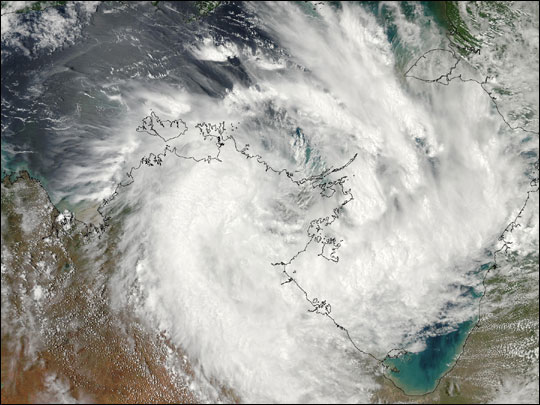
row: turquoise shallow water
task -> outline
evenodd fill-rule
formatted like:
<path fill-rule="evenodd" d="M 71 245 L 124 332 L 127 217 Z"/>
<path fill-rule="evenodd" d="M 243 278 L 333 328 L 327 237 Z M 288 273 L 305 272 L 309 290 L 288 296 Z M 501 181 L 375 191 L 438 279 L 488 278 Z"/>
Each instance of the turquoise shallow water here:
<path fill-rule="evenodd" d="M 14 181 L 21 171 L 27 171 L 30 176 L 31 177 L 40 181 L 41 185 L 48 191 L 48 183 L 46 179 L 32 170 L 26 161 L 22 160 L 17 160 L 13 159 L 6 153 L 2 149 L 2 155 L 1 174 L 2 180 L 5 176 L 9 176 L 12 181 Z"/>
<path fill-rule="evenodd" d="M 425 342 L 426 348 L 422 352 L 405 354 L 396 358 L 387 359 L 383 362 L 392 369 L 386 374 L 393 382 L 407 394 L 414 395 L 421 395 L 433 391 L 444 374 L 452 368 L 461 352 L 466 339 L 477 321 L 477 316 L 472 319 L 458 324 L 456 329 L 448 333 L 428 337 Z M 479 299 L 483 294 L 482 288 L 478 284 L 476 288 L 472 286 L 461 286 L 462 296 L 471 298 L 471 305 L 478 305 Z M 476 268 L 473 273 L 481 277 L 494 263 L 488 262 Z M 433 329 L 441 329 L 445 324 L 434 324 Z M 426 327 L 424 333 L 432 328 Z"/>
<path fill-rule="evenodd" d="M 388 375 L 396 385 L 400 388 L 407 394 L 419 395 L 427 393 L 435 389 L 439 380 L 455 363 L 462 349 L 464 343 L 469 333 L 475 324 L 476 319 L 460 323 L 456 330 L 446 334 L 427 338 L 426 343 L 426 349 L 418 353 L 408 353 L 397 358 L 385 360 L 385 364 L 396 369 L 396 371 L 390 371 Z"/>

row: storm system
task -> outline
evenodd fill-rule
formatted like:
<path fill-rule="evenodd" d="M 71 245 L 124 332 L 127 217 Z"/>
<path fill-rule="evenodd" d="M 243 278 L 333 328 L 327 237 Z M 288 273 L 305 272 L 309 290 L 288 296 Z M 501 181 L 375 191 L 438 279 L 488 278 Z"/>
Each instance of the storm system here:
<path fill-rule="evenodd" d="M 370 402 L 386 383 L 408 396 L 431 393 L 457 360 L 471 331 L 499 304 L 485 299 L 489 271 L 508 275 L 517 267 L 501 258 L 510 249 L 517 258 L 538 257 L 538 3 L 520 3 L 509 10 L 513 26 L 499 26 L 500 34 L 482 37 L 484 45 L 477 51 L 456 46 L 427 4 L 370 3 L 224 3 L 202 19 L 189 19 L 189 4 L 178 2 L 105 3 L 73 2 L 61 9 L 49 8 L 37 16 L 2 16 L 2 170 L 8 172 L 26 170 L 43 185 L 53 204 L 94 229 L 88 247 L 109 244 L 116 253 L 113 265 L 96 254 L 83 271 L 100 279 L 99 290 L 106 289 L 108 311 L 129 314 L 182 352 L 190 366 L 184 377 L 197 402 Z M 491 400 L 538 394 L 538 344 L 535 361 L 521 381 L 499 380 Z M 2 327 L 11 325 L 9 295 L 2 279 Z M 13 333 L 27 334 L 32 326 L 16 324 Z M 34 346 L 46 339 L 36 326 Z M 55 292 L 39 292 L 48 300 Z M 12 271 L 3 264 L 1 274 Z"/>

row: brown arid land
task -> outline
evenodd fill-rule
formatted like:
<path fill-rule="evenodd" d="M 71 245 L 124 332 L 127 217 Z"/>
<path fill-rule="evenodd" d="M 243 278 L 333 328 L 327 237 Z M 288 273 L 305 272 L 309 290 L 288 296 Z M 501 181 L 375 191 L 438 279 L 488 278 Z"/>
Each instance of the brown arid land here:
<path fill-rule="evenodd" d="M 1 403 L 72 402 L 124 403 L 161 403 L 165 402 L 188 403 L 197 402 L 196 394 L 189 388 L 193 376 L 186 356 L 163 335 L 144 325 L 128 307 L 118 310 L 111 309 L 107 280 L 114 269 L 116 256 L 114 240 L 116 229 L 112 226 L 99 236 L 83 223 L 74 220 L 58 222 L 59 214 L 40 183 L 24 172 L 12 182 L 6 175 L 2 183 L 2 268 Z"/>

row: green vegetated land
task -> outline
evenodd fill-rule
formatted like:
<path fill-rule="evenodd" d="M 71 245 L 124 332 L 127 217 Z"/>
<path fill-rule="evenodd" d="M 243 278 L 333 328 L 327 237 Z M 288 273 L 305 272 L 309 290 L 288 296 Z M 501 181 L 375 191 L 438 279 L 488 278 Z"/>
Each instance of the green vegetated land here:
<path fill-rule="evenodd" d="M 501 26 L 513 27 L 515 23 L 518 13 L 511 8 L 511 3 L 494 1 L 492 2 L 474 2 L 442 1 L 440 2 L 424 2 L 425 5 L 433 14 L 437 22 L 447 30 L 449 39 L 456 49 L 464 56 L 473 53 L 478 53 L 484 44 L 486 39 L 494 35 L 498 35 L 502 34 L 500 30 Z"/>
<path fill-rule="evenodd" d="M 500 267 L 506 270 L 495 270 L 486 281 L 486 294 L 482 307 L 482 315 L 479 327 L 473 329 L 461 356 L 455 367 L 443 378 L 434 392 L 423 396 L 406 396 L 388 381 L 382 381 L 383 388 L 373 397 L 375 402 L 388 402 L 413 401 L 421 403 L 482 403 L 493 399 L 502 381 L 519 381 L 529 374 L 537 362 L 535 355 L 539 342 L 539 311 L 538 302 L 539 280 L 539 255 L 528 255 L 524 257 L 513 254 L 501 261 Z"/>

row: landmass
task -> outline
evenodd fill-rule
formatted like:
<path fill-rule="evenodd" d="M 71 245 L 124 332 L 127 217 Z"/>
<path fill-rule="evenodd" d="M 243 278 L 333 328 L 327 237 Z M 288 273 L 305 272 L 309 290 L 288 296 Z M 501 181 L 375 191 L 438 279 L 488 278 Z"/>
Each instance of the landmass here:
<path fill-rule="evenodd" d="M 339 330 L 344 332 L 358 351 L 371 357 L 383 366 L 385 358 L 404 355 L 403 351 L 393 348 L 382 360 L 362 350 L 351 338 L 347 329 L 335 320 L 332 306 L 324 299 L 311 296 L 286 268 L 314 242 L 322 245 L 318 256 L 337 264 L 341 240 L 324 232 L 340 215 L 346 204 L 355 198 L 347 185 L 347 175 L 329 181 L 329 176 L 342 170 L 354 162 L 356 155 L 342 166 L 328 169 L 316 175 L 298 179 L 295 172 L 273 167 L 260 155 L 249 153 L 249 145 L 241 146 L 233 136 L 226 133 L 225 123 L 215 124 L 202 123 L 197 125 L 202 140 L 215 146 L 212 154 L 196 156 L 182 155 L 176 147 L 166 145 L 162 152 L 145 155 L 127 174 L 127 180 L 118 184 L 114 192 L 100 207 L 105 226 L 97 229 L 76 221 L 71 213 L 56 210 L 39 184 L 24 172 L 14 180 L 4 176 L 2 188 L 2 306 L 12 327 L 2 334 L 2 400 L 36 400 L 31 396 L 49 392 L 51 386 L 67 387 L 62 393 L 78 400 L 88 395 L 99 400 L 155 400 L 194 401 L 196 396 L 187 389 L 173 392 L 177 382 L 161 364 L 166 362 L 168 350 L 182 353 L 162 336 L 154 336 L 130 313 L 113 313 L 107 305 L 108 294 L 105 281 L 111 273 L 116 256 L 114 245 L 120 219 L 105 216 L 106 208 L 123 188 L 135 181 L 135 172 L 144 166 L 160 166 L 166 156 L 207 163 L 220 162 L 220 149 L 229 144 L 243 157 L 256 160 L 267 171 L 288 177 L 295 185 L 313 187 L 326 199 L 339 193 L 344 199 L 328 216 L 313 219 L 306 231 L 307 245 L 288 260 L 272 263 L 285 278 L 281 285 L 295 286 L 310 305 L 308 311 L 328 317 Z M 433 392 L 422 396 L 408 396 L 386 378 L 381 378 L 382 389 L 372 398 L 376 402 L 414 401 L 419 402 L 482 402 L 501 393 L 502 382 L 530 373 L 538 361 L 538 256 L 518 257 L 512 250 L 506 235 L 521 225 L 520 219 L 531 198 L 537 200 L 538 179 L 533 178 L 521 210 L 503 231 L 494 250 L 494 263 L 484 275 L 478 323 L 472 330 L 456 364 L 443 376 Z M 512 125 L 499 108 L 496 95 L 486 86 L 490 79 L 467 78 L 457 71 L 463 55 L 480 52 L 481 42 L 474 37 L 460 19 L 455 2 L 444 2 L 444 13 L 449 25 L 450 49 L 431 49 L 424 53 L 405 73 L 405 77 L 437 85 L 450 85 L 453 80 L 479 85 L 491 100 L 498 114 L 510 129 L 539 135 L 522 125 Z M 153 111 L 136 130 L 169 142 L 187 133 L 187 125 L 181 120 L 161 120 Z M 436 55 L 450 57 L 450 68 L 434 78 L 415 72 L 419 64 Z M 106 258 L 100 265 L 97 279 L 89 270 L 98 253 Z M 20 322 L 35 329 L 37 338 L 24 336 Z M 175 130 L 173 136 L 165 136 L 156 130 L 157 125 Z M 34 318 L 40 319 L 42 313 L 51 325 L 34 325 Z M 140 342 L 133 351 L 124 348 L 134 339 Z M 103 344 L 112 336 L 114 350 L 107 350 Z M 217 4 L 199 10 L 200 15 L 207 15 Z M 22 383 L 36 388 L 27 392 L 18 390 Z M 187 363 L 181 368 L 188 377 L 191 372 Z M 136 380 L 140 389 L 126 388 Z M 119 333 L 117 326 L 126 322 L 128 326 Z M 189 378 L 178 385 L 187 388 Z M 35 315 L 17 320 L 26 313 Z M 80 374 L 92 367 L 88 375 Z"/>
<path fill-rule="evenodd" d="M 532 199 L 538 207 L 539 177 L 539 159 L 531 165 L 529 186 L 526 191 L 523 203 L 517 214 L 502 231 L 493 253 L 493 262 L 486 271 L 482 280 L 483 290 L 479 301 L 478 318 L 453 366 L 442 376 L 434 391 L 421 395 L 408 395 L 388 380 L 381 381 L 384 387 L 373 397 L 374 402 L 467 403 L 486 402 L 504 394 L 505 380 L 516 381 L 528 375 L 534 385 L 538 378 L 538 351 L 539 335 L 538 312 L 538 255 L 518 256 L 512 249 L 511 233 L 522 226 L 523 211 L 530 208 Z M 486 76 L 483 80 L 468 76 L 457 67 L 465 62 L 465 57 L 472 53 L 480 53 L 481 42 L 472 36 L 460 15 L 457 2 L 441 2 L 435 9 L 442 6 L 448 27 L 449 49 L 435 48 L 425 52 L 404 72 L 404 77 L 421 81 L 430 84 L 447 86 L 456 81 L 478 85 L 489 97 L 496 112 L 509 129 L 523 133 L 538 136 L 538 132 L 520 124 L 514 124 L 503 114 L 497 92 L 487 87 L 491 76 Z M 421 69 L 425 66 L 443 67 L 434 75 L 429 73 L 429 69 Z M 500 13 L 502 5 L 489 5 L 487 11 L 493 7 Z M 467 5 L 467 13 L 472 14 L 471 5 Z M 528 402 L 530 398 L 523 397 L 521 401 Z"/>
<path fill-rule="evenodd" d="M 523 388 L 523 379 L 534 387 L 538 372 L 539 318 L 538 298 L 539 280 L 539 255 L 529 255 L 520 259 L 515 253 L 507 257 L 501 259 L 500 266 L 504 271 L 493 273 L 486 281 L 486 294 L 482 306 L 483 310 L 481 327 L 473 328 L 461 355 L 455 366 L 443 377 L 434 392 L 421 396 L 409 396 L 399 390 L 388 380 L 380 379 L 383 388 L 371 398 L 374 403 L 416 402 L 421 403 L 467 403 L 504 402 L 510 398 L 503 396 L 513 388 L 517 391 L 523 389 L 524 397 L 518 398 L 519 402 L 535 402 L 534 398 L 525 396 L 531 392 Z"/>
<path fill-rule="evenodd" d="M 160 166 L 167 155 L 173 155 L 178 158 L 191 160 L 195 163 L 204 162 L 221 162 L 220 156 L 221 148 L 230 143 L 235 151 L 248 159 L 255 159 L 265 170 L 278 175 L 283 174 L 297 186 L 317 189 L 322 198 L 331 198 L 337 193 L 344 199 L 328 216 L 312 219 L 306 231 L 307 241 L 304 247 L 287 260 L 271 263 L 271 265 L 281 269 L 283 277 L 282 286 L 291 285 L 295 287 L 309 304 L 308 312 L 321 315 L 331 320 L 339 331 L 343 332 L 356 350 L 377 362 L 386 371 L 383 375 L 385 380 L 384 386 L 390 383 L 394 390 L 400 391 L 405 396 L 410 397 L 389 378 L 388 372 L 399 372 L 395 367 L 387 364 L 386 360 L 409 354 L 401 348 L 392 348 L 382 359 L 363 349 L 353 340 L 348 329 L 336 320 L 331 304 L 322 298 L 312 296 L 299 282 L 293 272 L 287 268 L 314 243 L 321 244 L 321 251 L 317 256 L 334 263 L 339 263 L 338 251 L 342 241 L 333 236 L 328 235 L 324 230 L 338 220 L 346 205 L 354 199 L 352 190 L 346 187 L 347 176 L 340 177 L 336 180 L 330 180 L 329 176 L 340 172 L 354 162 L 356 155 L 343 165 L 335 168 L 331 167 L 318 174 L 307 177 L 296 179 L 296 174 L 285 169 L 273 168 L 261 155 L 249 153 L 249 143 L 242 148 L 232 133 L 238 128 L 230 124 L 230 134 L 228 136 L 226 123 L 212 124 L 203 122 L 196 125 L 202 142 L 210 142 L 215 146 L 214 154 L 206 156 L 186 156 L 179 153 L 177 147 L 166 146 L 163 152 L 146 156 L 141 159 L 138 166 L 133 166 L 127 174 L 128 182 L 119 183 L 112 196 L 102 202 L 99 212 L 104 216 L 105 224 L 108 217 L 103 214 L 105 207 L 115 199 L 121 187 L 127 187 L 135 181 L 134 173 L 143 166 Z M 479 317 L 475 323 L 477 329 L 480 325 L 479 321 L 482 316 L 482 301 L 487 293 L 486 281 L 490 272 L 498 267 L 497 255 L 507 254 L 510 248 L 504 236 L 520 226 L 520 219 L 533 193 L 538 193 L 538 174 L 532 180 L 521 210 L 502 232 L 499 239 L 500 247 L 494 251 L 494 259 L 491 270 L 488 266 L 484 272 L 483 281 L 484 290 L 478 304 Z M 407 74 L 417 66 L 418 61 L 407 71 L 406 76 L 427 82 L 447 85 L 454 79 L 464 80 L 460 76 L 450 77 L 460 61 L 452 50 L 434 50 L 426 52 L 421 58 L 436 51 L 449 52 L 456 60 L 448 72 L 435 79 L 424 79 Z M 184 122 L 180 120 L 163 120 L 153 111 L 137 129 L 145 128 L 144 132 L 163 138 L 150 123 L 173 122 Z M 463 352 L 461 352 L 448 368 L 446 372 L 439 377 L 434 393 L 438 391 L 444 376 L 453 370 Z M 497 109 L 500 116 L 511 129 L 533 132 L 521 127 L 513 127 Z M 497 106 L 496 102 L 485 88 L 493 103 Z M 466 345 L 472 335 L 468 335 L 465 343 Z M 152 126 L 152 133 L 146 130 Z M 538 160 L 535 167 L 538 172 Z"/>
<path fill-rule="evenodd" d="M 110 306 L 111 294 L 107 287 L 107 280 L 114 271 L 117 259 L 116 242 L 120 224 L 111 222 L 106 231 L 101 231 L 78 221 L 68 211 L 61 213 L 54 207 L 40 183 L 23 171 L 14 178 L 4 176 L 1 187 L 2 218 L 1 245 L 2 316 L 1 347 L 2 380 L 1 403 L 68 402 L 132 402 L 137 403 L 160 402 L 196 402 L 200 400 L 189 387 L 193 375 L 187 357 L 163 335 L 149 330 L 129 307 L 116 311 Z"/>

